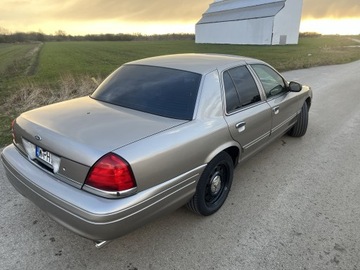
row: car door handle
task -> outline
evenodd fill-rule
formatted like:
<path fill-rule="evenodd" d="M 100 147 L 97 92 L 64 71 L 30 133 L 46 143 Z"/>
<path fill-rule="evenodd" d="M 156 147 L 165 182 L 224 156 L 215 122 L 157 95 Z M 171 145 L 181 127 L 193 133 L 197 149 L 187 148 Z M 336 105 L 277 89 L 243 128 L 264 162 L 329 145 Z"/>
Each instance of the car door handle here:
<path fill-rule="evenodd" d="M 241 132 L 245 130 L 246 123 L 244 122 L 240 122 L 235 125 L 235 126 L 239 133 L 240 132 Z"/>
<path fill-rule="evenodd" d="M 277 106 L 273 108 L 273 111 L 275 115 L 279 113 L 280 111 L 279 106 Z"/>

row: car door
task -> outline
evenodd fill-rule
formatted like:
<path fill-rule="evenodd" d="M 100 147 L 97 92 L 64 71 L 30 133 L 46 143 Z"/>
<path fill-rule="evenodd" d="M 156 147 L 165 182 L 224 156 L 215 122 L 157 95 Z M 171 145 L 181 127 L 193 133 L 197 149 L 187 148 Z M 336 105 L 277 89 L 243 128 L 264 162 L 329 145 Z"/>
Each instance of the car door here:
<path fill-rule="evenodd" d="M 287 84 L 281 75 L 278 74 L 275 70 L 268 66 L 264 64 L 253 64 L 251 66 L 259 78 L 266 96 L 268 104 L 269 104 L 272 110 L 272 118 L 271 137 L 276 137 L 281 135 L 287 131 L 292 124 L 296 121 L 297 110 L 296 108 L 302 107 L 297 103 L 301 102 L 296 93 L 290 92 L 288 90 Z"/>
<path fill-rule="evenodd" d="M 264 97 L 259 90 L 253 77 L 249 70 L 246 66 L 239 66 L 223 72 L 223 83 L 225 95 L 226 111 L 225 118 L 229 128 L 231 135 L 242 147 L 242 154 L 240 158 L 242 159 L 254 152 L 267 142 L 270 136 L 271 122 L 271 109 L 267 102 L 264 101 Z"/>

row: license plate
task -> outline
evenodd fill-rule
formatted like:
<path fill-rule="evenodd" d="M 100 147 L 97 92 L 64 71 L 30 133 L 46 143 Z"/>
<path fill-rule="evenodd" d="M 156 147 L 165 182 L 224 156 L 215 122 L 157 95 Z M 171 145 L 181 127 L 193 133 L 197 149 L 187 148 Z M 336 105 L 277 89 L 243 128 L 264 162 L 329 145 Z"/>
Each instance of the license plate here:
<path fill-rule="evenodd" d="M 51 166 L 52 168 L 53 166 L 53 154 L 50 152 L 45 150 L 38 146 L 36 146 L 36 157 L 42 161 L 46 164 Z"/>

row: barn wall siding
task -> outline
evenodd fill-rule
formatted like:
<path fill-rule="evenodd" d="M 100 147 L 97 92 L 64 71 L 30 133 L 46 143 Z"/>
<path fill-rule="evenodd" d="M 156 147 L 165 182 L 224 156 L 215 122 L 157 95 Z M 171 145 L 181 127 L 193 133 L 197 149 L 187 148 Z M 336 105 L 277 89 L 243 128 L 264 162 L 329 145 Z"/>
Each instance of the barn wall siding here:
<path fill-rule="evenodd" d="M 235 21 L 219 23 L 205 24 L 196 25 L 196 33 L 203 33 L 200 35 L 196 35 L 196 43 L 203 43 L 226 44 L 254 44 L 271 45 L 272 39 L 273 18 L 261 18 L 263 19 L 249 20 Z"/>
<path fill-rule="evenodd" d="M 203 15 L 195 27 L 196 38 L 195 39 L 196 43 L 233 44 L 254 44 L 261 45 L 298 44 L 299 31 L 303 0 L 216 0 Z"/>

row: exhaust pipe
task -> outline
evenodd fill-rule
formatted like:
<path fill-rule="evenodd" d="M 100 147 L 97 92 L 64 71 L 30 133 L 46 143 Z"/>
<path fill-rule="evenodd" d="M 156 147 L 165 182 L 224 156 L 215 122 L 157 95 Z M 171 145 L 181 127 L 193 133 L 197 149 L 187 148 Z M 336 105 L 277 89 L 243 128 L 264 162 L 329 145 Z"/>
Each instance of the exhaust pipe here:
<path fill-rule="evenodd" d="M 112 241 L 95 241 L 95 246 L 98 250 L 99 249 L 110 243 Z"/>

